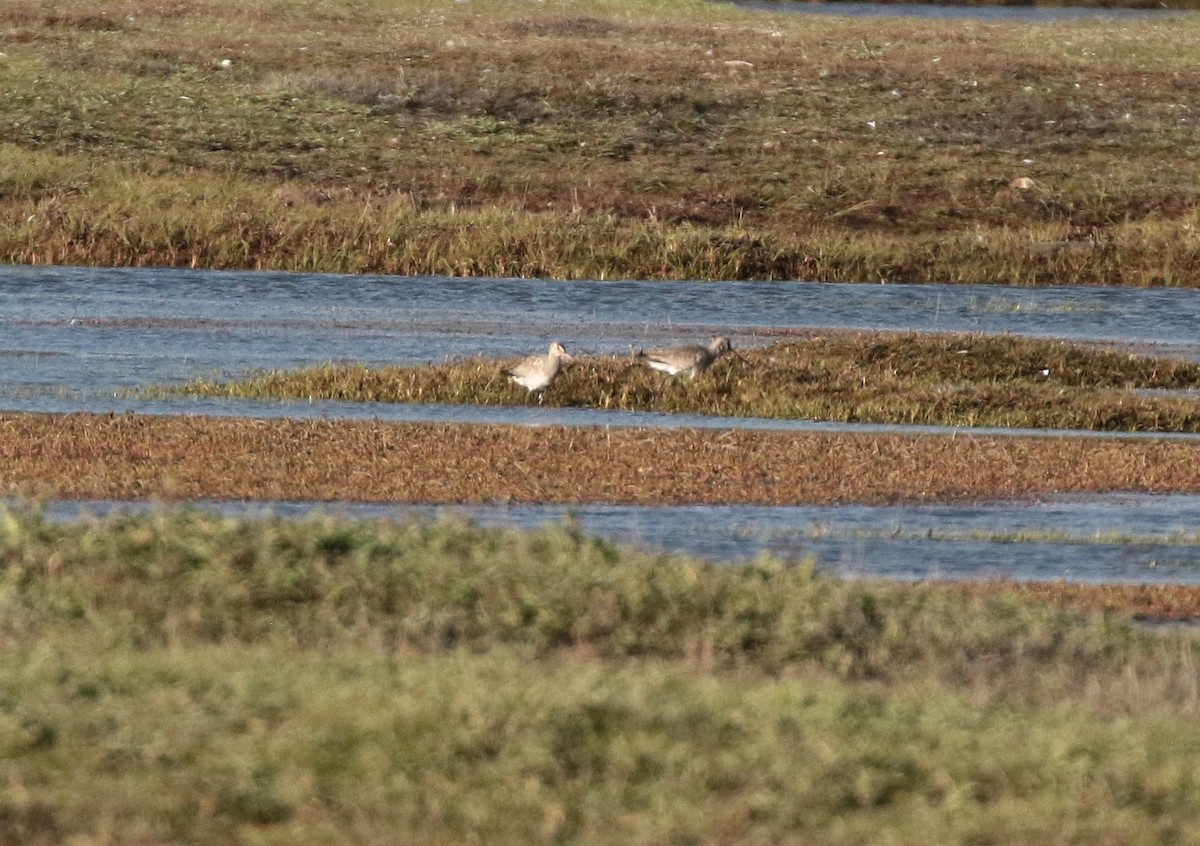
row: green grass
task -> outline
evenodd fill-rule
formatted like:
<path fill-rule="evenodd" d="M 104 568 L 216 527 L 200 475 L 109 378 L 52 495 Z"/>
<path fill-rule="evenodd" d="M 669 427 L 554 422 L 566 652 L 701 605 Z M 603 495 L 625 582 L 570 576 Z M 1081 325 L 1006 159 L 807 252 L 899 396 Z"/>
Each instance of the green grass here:
<path fill-rule="evenodd" d="M 1003 336 L 935 334 L 831 334 L 744 351 L 745 360 L 726 356 L 697 380 L 668 379 L 628 358 L 584 357 L 566 368 L 542 399 L 545 405 L 856 422 L 1080 429 L 1111 431 L 1200 431 L 1200 402 L 1190 396 L 1156 396 L 1141 392 L 1156 390 L 1194 391 L 1200 387 L 1200 365 L 1178 359 L 1148 356 L 1066 342 Z M 500 374 L 501 362 L 478 359 L 427 366 L 368 368 L 364 366 L 327 364 L 298 370 L 266 372 L 231 381 L 198 380 L 179 389 L 148 389 L 150 396 L 177 392 L 220 397 L 318 399 L 383 402 L 428 402 L 512 405 L 532 402 L 527 393 Z"/>
<path fill-rule="evenodd" d="M 840 582 L 770 560 L 714 566 L 676 556 L 635 554 L 583 536 L 568 523 L 522 534 L 454 523 L 226 518 L 187 509 L 60 524 L 21 509 L 0 514 L 0 838 L 7 842 L 202 843 L 757 843 L 784 842 L 1185 843 L 1199 832 L 1196 638 L 1187 632 L 1141 633 L 1119 617 L 1082 617 L 1016 598 L 954 595 L 935 586 Z"/>

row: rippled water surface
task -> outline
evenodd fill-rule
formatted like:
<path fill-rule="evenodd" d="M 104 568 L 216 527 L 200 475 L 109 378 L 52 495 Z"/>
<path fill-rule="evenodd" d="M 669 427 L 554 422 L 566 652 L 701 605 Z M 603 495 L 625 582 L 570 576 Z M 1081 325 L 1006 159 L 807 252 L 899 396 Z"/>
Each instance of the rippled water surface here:
<path fill-rule="evenodd" d="M 530 527 L 570 518 L 584 531 L 646 549 L 681 551 L 717 561 L 747 559 L 764 552 L 791 561 L 813 561 L 820 571 L 846 577 L 970 579 L 1002 577 L 1024 580 L 1063 580 L 1075 582 L 1200 583 L 1200 496 L 1124 496 L 1067 499 L 1023 505 L 1001 504 L 905 506 L 809 506 L 779 507 L 483 506 L 446 508 L 358 504 L 270 503 L 205 503 L 201 506 L 233 514 L 296 516 L 316 511 L 365 518 L 432 517 L 439 514 L 458 515 L 486 525 Z M 73 519 L 82 512 L 97 515 L 138 506 L 121 503 L 58 503 L 50 516 Z"/>
<path fill-rule="evenodd" d="M 761 345 L 797 329 L 834 328 L 998 332 L 1155 346 L 1161 351 L 1200 359 L 1200 291 L 1074 287 L 1027 289 L 973 286 L 893 285 L 843 285 L 823 283 L 560 282 L 536 280 L 417 278 L 174 270 L 0 267 L 0 361 L 5 371 L 0 406 L 11 410 L 110 409 L 113 393 L 151 384 L 176 384 L 201 376 L 233 376 L 254 369 L 289 368 L 329 361 L 357 361 L 371 364 L 428 362 L 473 355 L 505 358 L 543 349 L 549 338 L 563 340 L 570 349 L 587 353 L 625 353 L 631 344 L 642 346 L 707 339 L 722 332 L 744 346 Z"/>
<path fill-rule="evenodd" d="M 472 355 L 508 357 L 539 350 L 553 337 L 577 352 L 602 354 L 729 333 L 740 346 L 761 345 L 794 332 L 825 328 L 1000 332 L 1132 345 L 1200 359 L 1200 291 L 1068 287 L 1039 289 L 963 286 L 779 283 L 599 282 L 373 277 L 175 270 L 0 267 L 0 409 L 30 411 L 138 411 L 157 414 L 204 414 L 583 425 L 729 427 L 734 421 L 699 417 L 565 409 L 202 400 L 187 398 L 147 401 L 126 396 L 137 387 L 335 361 L 418 363 Z M 587 530 L 654 548 L 681 549 L 716 559 L 739 558 L 764 550 L 790 558 L 812 557 L 832 573 L 868 575 L 1148 581 L 1196 581 L 1198 500 L 1190 497 L 1108 498 L 1031 505 L 937 506 L 904 509 L 836 508 L 579 508 L 572 511 Z M 564 508 L 463 509 L 481 521 L 526 525 L 563 517 Z M 836 431 L 898 431 L 896 427 L 751 420 L 737 425 Z M 377 506 L 343 507 L 358 513 L 378 513 Z M 945 434 L 940 426 L 906 430 Z"/>
<path fill-rule="evenodd" d="M 906 17 L 972 20 L 976 21 L 1038 24 L 1084 20 L 1109 20 L 1160 19 L 1168 21 L 1179 16 L 1187 16 L 1190 12 L 1165 9 L 1134 9 L 1069 6 L 1060 7 L 1017 5 L 961 5 L 909 3 L 809 2 L 782 0 L 731 0 L 733 5 L 758 11 L 794 14 L 810 14 L 859 18 L 890 17 Z"/>

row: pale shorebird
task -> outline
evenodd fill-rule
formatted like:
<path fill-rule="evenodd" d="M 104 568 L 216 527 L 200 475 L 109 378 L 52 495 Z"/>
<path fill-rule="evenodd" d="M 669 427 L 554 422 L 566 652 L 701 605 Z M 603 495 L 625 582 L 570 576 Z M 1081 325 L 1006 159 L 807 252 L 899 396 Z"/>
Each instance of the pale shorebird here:
<path fill-rule="evenodd" d="M 559 373 L 561 361 L 574 359 L 559 342 L 554 342 L 549 345 L 548 354 L 529 356 L 514 366 L 500 370 L 502 374 L 510 377 L 513 382 L 526 388 L 528 392 L 543 391 L 552 383 Z"/>
<path fill-rule="evenodd" d="M 673 376 L 684 374 L 693 379 L 708 368 L 715 361 L 723 355 L 734 352 L 729 339 L 725 337 L 717 337 L 708 345 L 686 345 L 659 351 L 646 352 L 638 350 L 635 354 L 635 359 L 645 363 L 651 368 Z"/>

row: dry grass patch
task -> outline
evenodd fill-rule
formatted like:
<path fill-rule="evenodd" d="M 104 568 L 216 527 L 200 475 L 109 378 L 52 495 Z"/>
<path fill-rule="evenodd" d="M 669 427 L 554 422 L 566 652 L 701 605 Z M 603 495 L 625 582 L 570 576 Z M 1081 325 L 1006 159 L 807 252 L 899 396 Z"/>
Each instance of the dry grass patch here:
<path fill-rule="evenodd" d="M 1039 582 L 1021 583 L 997 581 L 993 582 L 965 582 L 945 585 L 944 589 L 951 594 L 959 594 L 971 597 L 994 596 L 1020 597 L 1022 601 L 1046 602 L 1060 608 L 1081 613 L 1113 613 L 1151 621 L 1200 621 L 1200 586 L 1163 584 L 1106 584 L 1100 585 L 1058 582 Z"/>

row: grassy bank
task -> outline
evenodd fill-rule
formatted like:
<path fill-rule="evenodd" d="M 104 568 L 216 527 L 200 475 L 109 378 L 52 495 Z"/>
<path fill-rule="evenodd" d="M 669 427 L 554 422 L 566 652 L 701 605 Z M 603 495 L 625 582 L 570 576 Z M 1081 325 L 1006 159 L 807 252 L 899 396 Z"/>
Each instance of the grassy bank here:
<path fill-rule="evenodd" d="M 1063 23 L 1044 27 L 931 20 L 850 20 L 756 12 L 697 2 L 366 2 L 346 5 L 207 2 L 99 10 L 81 1 L 14 0 L 1 12 L 0 107 L 0 261 L 603 278 L 803 278 L 828 280 L 1193 285 L 1198 283 L 1196 135 L 1187 95 L 1197 87 L 1196 24 L 1190 20 Z"/>
<path fill-rule="evenodd" d="M 716 567 L 676 557 L 633 555 L 559 525 L 525 535 L 458 525 L 228 519 L 191 512 L 167 512 L 95 523 L 50 524 L 19 510 L 1 518 L 0 834 L 13 843 L 393 843 L 397 841 L 523 843 L 895 842 L 1093 843 L 1106 837 L 1122 843 L 1188 842 L 1198 833 L 1195 638 L 1187 633 L 1142 634 L 1117 617 L 1081 616 L 1004 595 L 959 595 L 935 586 L 835 582 L 768 561 Z"/>
<path fill-rule="evenodd" d="M 1200 389 L 1200 364 L 1057 341 L 1001 336 L 933 334 L 866 334 L 833 332 L 776 344 L 722 359 L 697 380 L 669 379 L 630 358 L 583 357 L 568 366 L 540 400 L 544 405 L 849 422 L 1076 429 L 1110 431 L 1200 432 L 1200 403 L 1192 396 L 1153 393 Z M 371 368 L 330 364 L 294 371 L 267 372 L 231 382 L 197 381 L 179 389 L 183 393 L 217 397 L 319 399 L 379 402 L 423 402 L 516 405 L 535 401 L 501 373 L 501 361 L 469 360 L 428 366 Z M 152 395 L 177 393 L 152 389 Z"/>

